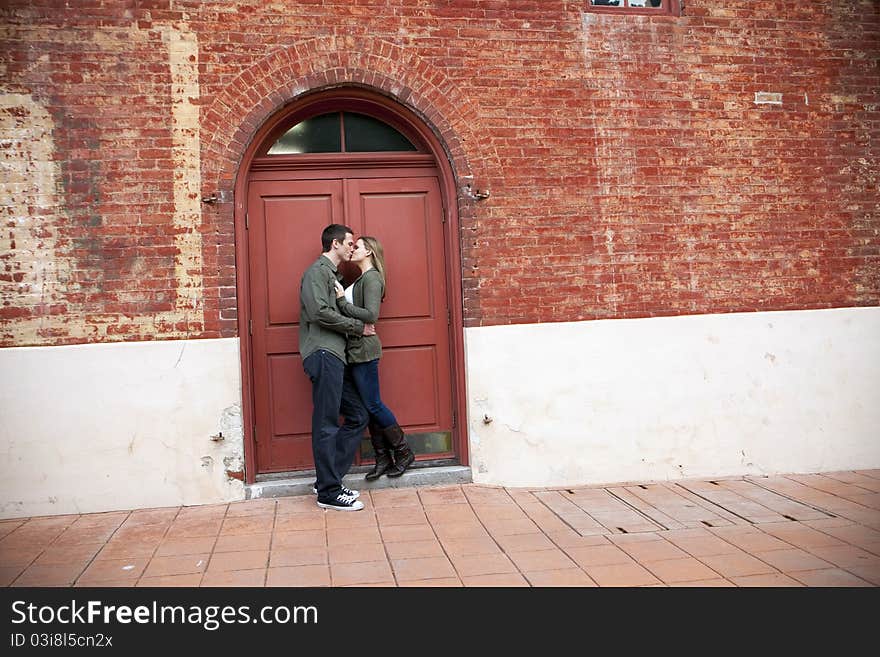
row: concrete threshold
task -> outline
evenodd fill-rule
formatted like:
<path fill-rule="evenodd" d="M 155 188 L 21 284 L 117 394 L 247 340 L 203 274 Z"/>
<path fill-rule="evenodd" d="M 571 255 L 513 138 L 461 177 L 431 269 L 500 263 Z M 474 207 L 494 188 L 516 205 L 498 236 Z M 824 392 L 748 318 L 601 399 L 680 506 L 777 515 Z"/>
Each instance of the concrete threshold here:
<path fill-rule="evenodd" d="M 409 469 L 401 477 L 391 478 L 383 475 L 379 479 L 369 482 L 365 481 L 365 473 L 350 473 L 343 478 L 343 483 L 348 487 L 362 492 L 390 488 L 405 488 L 436 485 L 448 485 L 472 483 L 471 467 L 451 464 L 447 466 L 416 468 Z M 272 498 L 313 494 L 314 476 L 313 471 L 299 476 L 256 482 L 245 486 L 245 499 Z"/>

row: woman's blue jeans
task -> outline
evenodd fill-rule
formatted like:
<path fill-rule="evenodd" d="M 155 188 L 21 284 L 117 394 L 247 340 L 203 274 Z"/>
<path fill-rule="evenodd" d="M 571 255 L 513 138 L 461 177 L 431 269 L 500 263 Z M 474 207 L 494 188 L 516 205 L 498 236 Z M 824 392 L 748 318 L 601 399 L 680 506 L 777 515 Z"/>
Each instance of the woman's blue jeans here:
<path fill-rule="evenodd" d="M 363 403 L 370 415 L 371 419 L 383 429 L 398 424 L 394 415 L 382 401 L 380 394 L 378 365 L 379 359 L 363 363 L 354 363 L 349 365 L 353 380 Z"/>

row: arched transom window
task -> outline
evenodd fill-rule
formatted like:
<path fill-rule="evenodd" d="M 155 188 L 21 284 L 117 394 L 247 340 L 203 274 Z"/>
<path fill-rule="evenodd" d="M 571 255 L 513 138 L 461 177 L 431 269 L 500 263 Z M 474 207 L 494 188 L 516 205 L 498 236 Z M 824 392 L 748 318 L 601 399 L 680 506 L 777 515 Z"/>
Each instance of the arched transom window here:
<path fill-rule="evenodd" d="M 353 112 L 335 112 L 318 115 L 304 120 L 289 128 L 267 151 L 267 155 L 285 155 L 315 153 L 392 152 L 410 152 L 419 150 L 410 140 L 395 128 L 379 120 L 367 115 Z"/>

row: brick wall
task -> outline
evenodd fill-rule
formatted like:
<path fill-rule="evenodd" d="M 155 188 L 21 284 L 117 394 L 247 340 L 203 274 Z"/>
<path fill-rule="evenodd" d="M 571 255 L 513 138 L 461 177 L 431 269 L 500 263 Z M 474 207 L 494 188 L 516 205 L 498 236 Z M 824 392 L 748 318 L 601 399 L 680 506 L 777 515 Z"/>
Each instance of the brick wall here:
<path fill-rule="evenodd" d="M 743 311 L 874 305 L 880 304 L 880 212 L 878 208 L 878 133 L 880 129 L 880 5 L 872 0 L 805 3 L 792 0 L 687 0 L 682 17 L 609 16 L 583 12 L 586 2 L 539 0 L 337 0 L 282 2 L 275 0 L 7 0 L 0 9 L 0 61 L 4 82 L 0 111 L 3 232 L 0 236 L 0 344 L 9 346 L 236 335 L 237 329 L 232 186 L 242 156 L 259 125 L 290 99 L 312 88 L 353 81 L 395 95 L 427 119 L 446 143 L 460 180 L 492 191 L 485 202 L 459 198 L 465 324 L 476 325 Z M 228 192 L 220 204 L 203 205 L 202 194 Z"/>

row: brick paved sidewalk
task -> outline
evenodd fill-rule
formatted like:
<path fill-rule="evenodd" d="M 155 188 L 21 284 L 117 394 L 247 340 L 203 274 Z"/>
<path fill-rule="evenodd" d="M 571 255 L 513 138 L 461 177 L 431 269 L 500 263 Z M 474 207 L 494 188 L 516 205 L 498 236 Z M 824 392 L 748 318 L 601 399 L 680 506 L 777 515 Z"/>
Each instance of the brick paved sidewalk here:
<path fill-rule="evenodd" d="M 514 489 L 472 484 L 363 491 L 364 511 L 347 513 L 318 509 L 313 496 L 261 499 L 228 504 L 0 520 L 0 583 L 4 586 L 221 586 L 546 586 L 625 587 L 648 586 L 880 586 L 880 470 L 702 480 L 576 488 Z"/>

